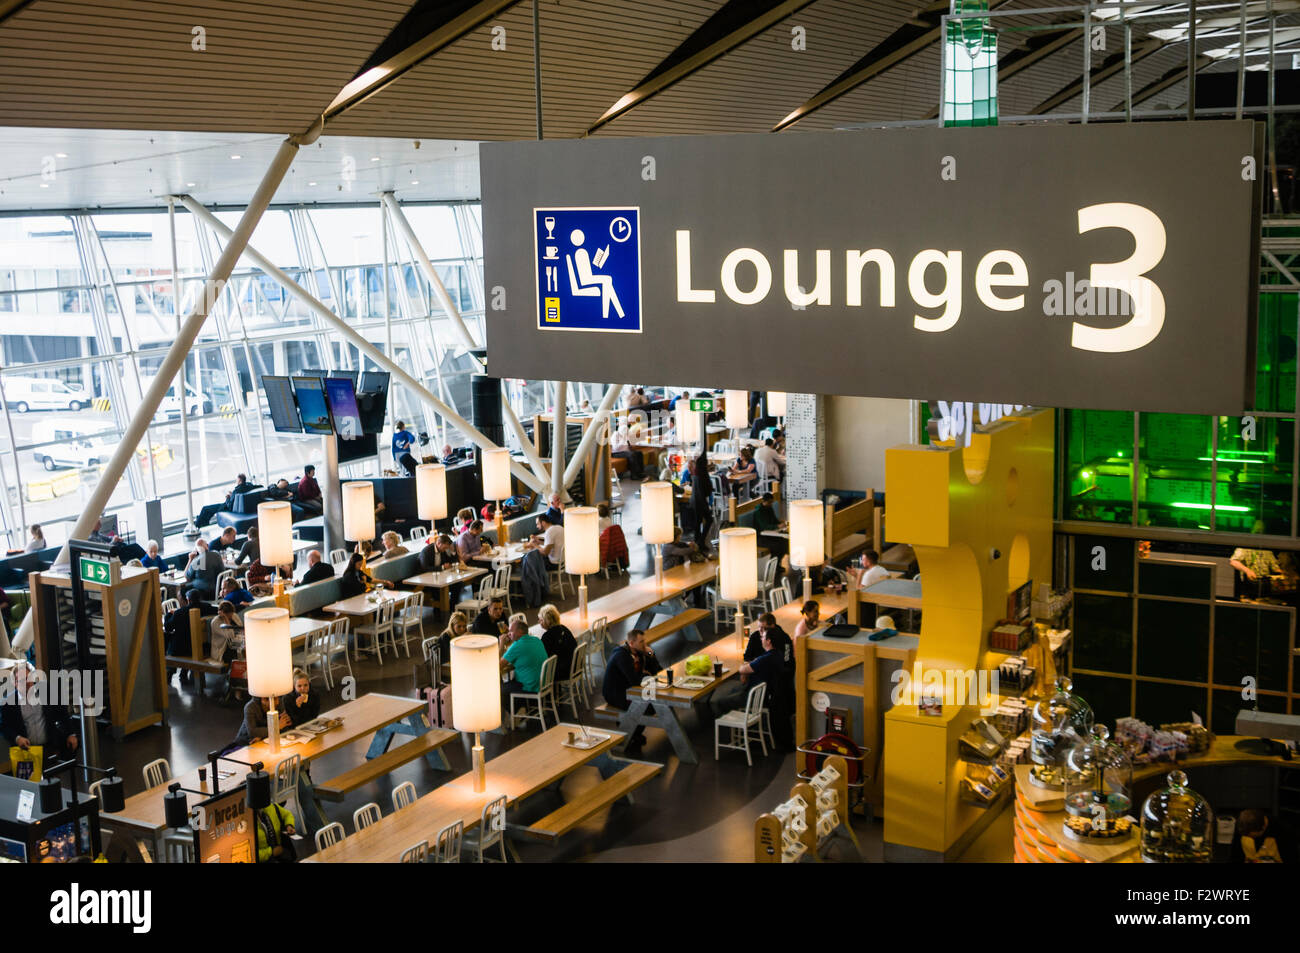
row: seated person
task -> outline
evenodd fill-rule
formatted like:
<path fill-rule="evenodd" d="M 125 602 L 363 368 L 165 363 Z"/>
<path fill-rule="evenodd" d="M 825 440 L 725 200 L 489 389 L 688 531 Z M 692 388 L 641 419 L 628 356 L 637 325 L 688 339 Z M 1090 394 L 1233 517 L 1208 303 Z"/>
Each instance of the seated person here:
<path fill-rule="evenodd" d="M 258 559 L 253 561 L 248 570 L 246 576 L 249 591 L 256 597 L 271 595 L 274 591 L 273 568 L 265 565 Z"/>
<path fill-rule="evenodd" d="M 739 458 L 726 475 L 732 495 L 738 495 L 743 484 L 752 481 L 747 478 L 747 474 L 756 474 L 756 467 L 753 457 L 753 450 L 747 446 L 741 449 Z"/>
<path fill-rule="evenodd" d="M 147 554 L 141 561 L 142 565 L 147 568 L 155 568 L 162 572 L 167 571 L 167 562 L 159 555 L 159 544 L 154 540 L 149 540 L 147 548 Z"/>
<path fill-rule="evenodd" d="M 218 598 L 225 602 L 230 602 L 237 609 L 254 601 L 254 596 L 249 590 L 242 588 L 235 578 L 227 578 L 222 587 L 222 591 L 218 594 Z"/>
<path fill-rule="evenodd" d="M 321 581 L 327 579 L 333 578 L 335 574 L 333 565 L 323 560 L 321 551 L 313 549 L 307 555 L 307 568 L 299 584 L 303 585 Z"/>
<path fill-rule="evenodd" d="M 492 598 L 487 605 L 476 615 L 471 630 L 475 634 L 483 634 L 492 635 L 499 638 L 506 630 L 505 608 L 503 599 L 498 596 Z"/>
<path fill-rule="evenodd" d="M 1282 574 L 1282 568 L 1272 551 L 1260 549 L 1249 549 L 1244 547 L 1235 549 L 1230 559 L 1230 565 L 1245 577 L 1252 585 L 1241 586 L 1241 591 L 1248 595 L 1268 595 L 1267 579 L 1272 576 Z"/>
<path fill-rule="evenodd" d="M 763 467 L 766 476 L 780 480 L 783 476 L 786 464 L 786 457 L 776 449 L 774 438 L 770 437 L 765 440 L 763 445 L 755 451 L 755 463 Z"/>
<path fill-rule="evenodd" d="M 382 534 L 381 541 L 384 548 L 381 553 L 368 558 L 368 562 L 373 562 L 381 560 L 395 558 L 407 554 L 408 550 L 402 545 L 400 535 L 392 530 Z"/>
<path fill-rule="evenodd" d="M 187 597 L 190 592 L 197 592 L 202 598 L 209 599 L 215 598 L 216 579 L 225 568 L 219 555 L 210 551 L 206 541 L 200 538 L 196 543 L 195 552 L 191 554 L 184 571 L 184 575 L 190 584 L 186 589 Z"/>
<path fill-rule="evenodd" d="M 793 650 L 791 638 L 780 626 L 772 612 L 760 614 L 757 627 L 750 635 L 743 657 L 745 661 L 749 661 L 768 651 L 762 647 L 762 640 L 765 636 L 775 645 L 783 650 L 783 662 L 793 665 Z"/>
<path fill-rule="evenodd" d="M 457 512 L 456 516 L 453 520 L 452 531 L 452 536 L 457 537 L 466 530 L 473 521 L 477 518 L 472 507 L 464 507 Z"/>
<path fill-rule="evenodd" d="M 238 649 L 243 640 L 244 627 L 234 604 L 229 601 L 222 601 L 215 616 L 209 622 L 209 658 L 214 661 L 227 662 L 238 656 Z"/>
<path fill-rule="evenodd" d="M 239 551 L 235 560 L 236 565 L 241 565 L 247 560 L 251 562 L 260 558 L 259 528 L 254 524 L 248 527 L 246 540 Z"/>
<path fill-rule="evenodd" d="M 494 523 L 496 516 L 496 504 L 490 501 L 485 503 L 480 512 L 480 516 L 483 523 Z"/>
<path fill-rule="evenodd" d="M 644 478 L 644 461 L 641 453 L 630 448 L 627 428 L 620 427 L 612 436 L 610 445 L 611 451 L 611 457 L 624 459 L 627 463 L 627 474 L 631 479 L 640 480 Z"/>
<path fill-rule="evenodd" d="M 340 599 L 345 599 L 360 595 L 377 586 L 388 588 L 394 588 L 394 584 L 386 580 L 376 580 L 367 570 L 361 553 L 354 552 L 351 556 L 347 566 L 340 576 Z"/>
<path fill-rule="evenodd" d="M 266 493 L 267 499 L 271 500 L 280 501 L 290 500 L 292 495 L 287 478 L 282 478 L 277 481 L 275 485 L 267 489 Z"/>
<path fill-rule="evenodd" d="M 213 552 L 223 553 L 236 547 L 238 534 L 234 527 L 226 527 L 216 539 L 210 542 L 209 549 Z"/>
<path fill-rule="evenodd" d="M 598 534 L 603 532 L 613 524 L 610 508 L 608 502 L 602 502 L 597 504 L 598 524 Z"/>
<path fill-rule="evenodd" d="M 789 688 L 787 682 L 792 676 L 782 659 L 782 649 L 774 645 L 769 630 L 761 630 L 762 654 L 745 662 L 740 668 L 739 679 L 734 679 L 712 694 L 710 705 L 715 717 L 745 707 L 749 692 L 759 681 L 767 685 L 763 706 L 770 710 L 775 741 L 780 749 L 792 748 L 792 734 L 789 716 L 792 710 L 786 697 Z"/>
<path fill-rule="evenodd" d="M 257 488 L 255 484 L 250 483 L 245 474 L 239 473 L 237 479 L 236 484 L 227 494 L 222 503 L 205 505 L 201 510 L 195 522 L 197 527 L 201 528 L 210 524 L 212 518 L 215 514 L 224 510 L 231 510 L 235 494 L 249 492 Z"/>
<path fill-rule="evenodd" d="M 460 536 L 457 541 L 457 547 L 462 561 L 467 562 L 474 557 L 480 554 L 486 555 L 491 549 L 482 541 L 483 525 L 482 520 L 474 519 Z"/>
<path fill-rule="evenodd" d="M 449 616 L 447 626 L 439 636 L 438 642 L 440 657 L 443 662 L 450 662 L 450 643 L 454 639 L 469 633 L 469 618 L 464 612 L 456 611 Z"/>
<path fill-rule="evenodd" d="M 557 657 L 554 680 L 561 681 L 569 679 L 571 674 L 573 656 L 577 646 L 576 640 L 568 627 L 562 624 L 560 611 L 552 604 L 546 604 L 539 609 L 539 623 L 544 629 L 541 639 L 548 655 Z"/>
<path fill-rule="evenodd" d="M 873 549 L 868 549 L 862 555 L 863 569 L 851 571 L 851 575 L 859 576 L 859 588 L 868 588 L 883 580 L 891 578 L 889 572 L 878 563 L 879 553 Z"/>
<path fill-rule="evenodd" d="M 796 626 L 794 635 L 796 639 L 817 629 L 820 625 L 820 606 L 818 602 L 810 599 L 802 605 L 800 619 Z"/>
<path fill-rule="evenodd" d="M 102 532 L 102 519 L 97 519 L 92 531 L 88 535 L 88 541 L 108 544 L 112 546 L 111 555 L 118 557 L 124 563 L 132 559 L 143 559 L 147 554 L 144 548 L 135 543 L 127 543 L 121 540 L 118 535 Z"/>
<path fill-rule="evenodd" d="M 267 697 L 253 697 L 245 704 L 241 725 L 234 744 L 240 747 L 246 746 L 257 740 L 264 740 L 269 736 L 268 718 L 271 706 L 271 699 Z M 291 720 L 286 711 L 278 710 L 277 715 L 280 730 L 283 731 L 291 727 Z"/>
<path fill-rule="evenodd" d="M 420 565 L 422 570 L 426 572 L 436 572 L 458 567 L 462 564 L 458 551 L 450 537 L 445 534 L 439 534 L 435 537 L 430 537 L 420 552 Z"/>
<path fill-rule="evenodd" d="M 31 537 L 25 546 L 24 553 L 38 552 L 48 546 L 40 524 L 31 524 L 29 531 Z"/>
<path fill-rule="evenodd" d="M 291 839 L 296 833 L 294 816 L 287 808 L 273 801 L 271 804 L 254 812 L 254 824 L 256 831 L 257 863 L 294 863 L 297 859 L 297 852 Z"/>
<path fill-rule="evenodd" d="M 34 670 L 25 660 L 14 667 L 12 681 L 0 701 L 0 733 L 12 744 L 24 750 L 36 745 L 43 748 L 43 761 L 46 766 L 75 756 L 80 743 L 77 722 L 63 705 L 43 703 L 44 687 L 34 689 Z"/>
<path fill-rule="evenodd" d="M 310 678 L 306 671 L 300 668 L 293 671 L 294 690 L 281 698 L 277 707 L 288 715 L 291 726 L 295 727 L 313 720 L 319 716 L 321 707 L 321 694 L 312 691 Z"/>
<path fill-rule="evenodd" d="M 674 538 L 672 542 L 664 545 L 663 552 L 663 565 L 665 570 L 669 570 L 690 561 L 692 557 L 698 555 L 702 558 L 702 553 L 698 545 L 692 541 L 683 541 L 680 527 L 674 526 Z"/>
<path fill-rule="evenodd" d="M 558 494 L 550 494 L 546 515 L 549 521 L 554 525 L 563 525 L 563 504 Z"/>
<path fill-rule="evenodd" d="M 765 547 L 783 564 L 789 548 L 788 540 L 778 536 L 761 535 L 769 531 L 780 531 L 783 525 L 775 510 L 773 494 L 766 492 L 762 495 L 759 506 L 753 511 L 753 527 L 760 536 L 760 544 Z"/>
<path fill-rule="evenodd" d="M 1295 862 L 1290 853 L 1290 841 L 1279 831 L 1271 829 L 1270 819 L 1264 811 L 1256 809 L 1245 809 L 1238 816 L 1236 830 L 1231 852 L 1233 863 L 1284 863 Z"/>
<path fill-rule="evenodd" d="M 526 546 L 537 549 L 546 557 L 551 568 L 562 568 L 564 557 L 564 528 L 547 513 L 542 513 L 537 518 L 537 527 L 541 530 L 540 534 L 532 536 Z"/>
<path fill-rule="evenodd" d="M 645 641 L 645 631 L 635 627 L 628 633 L 625 643 L 614 650 L 607 662 L 602 687 L 602 694 L 609 707 L 625 712 L 629 707 L 628 691 L 640 686 L 643 677 L 657 674 L 663 667 Z M 644 727 L 638 725 L 627 741 L 624 753 L 634 757 L 639 754 L 644 741 Z M 647 709 L 647 714 L 653 714 L 653 707 Z"/>
<path fill-rule="evenodd" d="M 322 494 L 314 475 L 315 467 L 311 465 L 305 465 L 303 475 L 299 481 L 294 496 L 294 501 L 304 509 L 319 515 L 323 510 L 323 503 Z"/>
<path fill-rule="evenodd" d="M 530 634 L 525 623 L 518 621 L 512 624 L 506 637 L 508 644 L 500 664 L 501 672 L 505 674 L 513 670 L 513 675 L 501 686 L 503 704 L 509 711 L 510 695 L 514 693 L 536 693 L 539 689 L 541 669 L 549 655 L 540 638 Z"/>

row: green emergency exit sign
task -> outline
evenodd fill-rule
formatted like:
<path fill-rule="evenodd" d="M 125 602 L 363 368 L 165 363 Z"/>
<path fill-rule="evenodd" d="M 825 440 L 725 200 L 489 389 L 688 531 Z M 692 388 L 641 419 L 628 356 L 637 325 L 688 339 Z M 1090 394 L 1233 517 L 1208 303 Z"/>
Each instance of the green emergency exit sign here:
<path fill-rule="evenodd" d="M 692 412 L 713 413 L 715 410 L 715 401 L 711 398 L 691 398 L 689 407 Z"/>
<path fill-rule="evenodd" d="M 108 584 L 110 579 L 109 563 L 105 560 L 82 555 L 79 559 L 79 572 L 81 580 L 89 582 Z"/>

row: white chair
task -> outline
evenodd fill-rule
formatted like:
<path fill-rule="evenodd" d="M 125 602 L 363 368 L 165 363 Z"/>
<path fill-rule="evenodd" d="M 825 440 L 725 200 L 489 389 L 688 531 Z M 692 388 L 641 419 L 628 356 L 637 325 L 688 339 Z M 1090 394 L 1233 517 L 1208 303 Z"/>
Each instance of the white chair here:
<path fill-rule="evenodd" d="M 737 454 L 736 440 L 728 438 L 724 438 L 716 441 L 709 452 L 720 454 Z"/>
<path fill-rule="evenodd" d="M 506 862 L 505 839 L 507 798 L 502 794 L 484 806 L 479 827 L 475 830 L 468 831 L 463 834 L 464 845 L 477 853 L 477 862 L 482 863 L 486 860 L 486 850 L 499 845 L 501 862 Z"/>
<path fill-rule="evenodd" d="M 516 727 L 516 719 L 525 720 L 538 719 L 544 732 L 547 726 L 545 716 L 547 707 L 554 714 L 557 725 L 560 721 L 555 702 L 554 681 L 557 657 L 549 656 L 541 668 L 538 692 L 510 693 L 510 726 L 512 730 Z M 523 703 L 523 709 L 516 714 L 516 699 Z M 526 704 L 531 701 L 538 705 L 535 710 Z"/>
<path fill-rule="evenodd" d="M 328 632 L 328 644 L 324 668 L 327 688 L 334 688 L 333 673 L 335 669 L 344 668 L 347 672 L 349 677 L 353 676 L 348 649 L 350 629 L 350 620 L 346 617 L 341 617 L 331 622 Z M 341 656 L 342 663 L 334 661 Z"/>
<path fill-rule="evenodd" d="M 357 831 L 361 831 L 379 821 L 382 817 L 381 810 L 378 804 L 373 801 L 354 811 L 353 818 L 354 825 Z"/>
<path fill-rule="evenodd" d="M 329 561 L 334 568 L 338 572 L 345 568 L 348 562 L 349 557 L 346 549 L 338 548 L 329 551 Z"/>
<path fill-rule="evenodd" d="M 760 682 L 749 689 L 745 707 L 722 715 L 715 722 L 715 760 L 719 759 L 720 748 L 726 748 L 745 751 L 748 765 L 752 766 L 752 756 L 749 749 L 751 728 L 758 728 L 756 734 L 764 755 L 767 756 L 767 747 L 762 728 L 762 715 L 766 686 L 766 682 Z M 729 729 L 729 737 L 727 742 L 720 741 L 723 728 Z"/>
<path fill-rule="evenodd" d="M 480 611 L 488 606 L 490 599 L 490 593 L 493 587 L 493 578 L 489 576 L 484 576 L 479 584 L 476 597 L 462 600 L 455 605 L 455 611 L 467 613 L 471 619 Z"/>
<path fill-rule="evenodd" d="M 776 610 L 785 606 L 790 602 L 789 591 L 782 586 L 776 586 L 769 590 L 768 595 L 768 611 L 775 612 Z"/>
<path fill-rule="evenodd" d="M 713 613 L 713 620 L 715 631 L 722 631 L 724 626 L 730 626 L 739 607 L 735 601 L 722 599 L 720 595 L 720 580 L 715 573 L 715 585 L 706 588 L 706 608 Z"/>
<path fill-rule="evenodd" d="M 396 658 L 396 646 L 393 640 L 393 621 L 397 599 L 382 599 L 374 615 L 374 622 L 360 625 L 354 629 L 354 659 L 360 651 L 374 652 L 382 666 L 384 644 L 386 639 Z M 362 645 L 362 637 L 369 637 L 371 641 L 369 648 Z"/>
<path fill-rule="evenodd" d="M 588 651 L 588 641 L 584 639 L 577 642 L 572 658 L 570 673 L 556 684 L 556 704 L 567 704 L 572 707 L 575 720 L 579 717 L 578 703 L 580 699 L 585 708 L 589 703 L 585 691 L 586 671 L 585 659 Z"/>
<path fill-rule="evenodd" d="M 507 613 L 513 613 L 511 595 L 512 569 L 508 562 L 501 560 L 494 560 L 493 564 L 494 570 L 492 577 L 492 583 L 487 590 L 488 598 L 500 598 L 504 600 Z"/>
<path fill-rule="evenodd" d="M 235 571 L 227 569 L 223 571 L 218 575 L 214 592 L 217 598 L 220 599 L 222 591 L 226 581 L 235 577 Z"/>
<path fill-rule="evenodd" d="M 304 642 L 303 649 L 293 655 L 293 665 L 310 673 L 312 666 L 318 666 L 321 672 L 321 676 L 327 687 L 331 687 L 327 671 L 332 627 L 332 623 L 308 634 Z"/>
<path fill-rule="evenodd" d="M 421 590 L 405 598 L 395 612 L 393 623 L 394 655 L 396 652 L 396 639 L 400 636 L 406 657 L 410 658 L 409 645 L 409 634 L 412 627 L 416 630 L 418 638 L 423 636 L 424 613 L 424 594 Z"/>
<path fill-rule="evenodd" d="M 277 764 L 272 777 L 272 801 L 286 807 L 291 799 L 293 803 L 292 812 L 297 819 L 303 816 L 297 790 L 302 761 L 300 754 L 296 753 L 283 759 Z"/>
<path fill-rule="evenodd" d="M 192 833 L 171 833 L 163 836 L 163 843 L 165 862 L 172 864 L 193 864 L 195 860 L 194 839 Z"/>
<path fill-rule="evenodd" d="M 315 833 L 315 841 L 317 852 L 333 845 L 343 839 L 346 833 L 343 825 L 337 822 L 332 822 Z"/>
<path fill-rule="evenodd" d="M 412 528 L 409 538 L 411 542 L 418 542 L 426 539 L 429 534 L 429 530 L 422 526 L 417 526 Z"/>
<path fill-rule="evenodd" d="M 394 812 L 398 811 L 411 805 L 417 798 L 416 788 L 411 781 L 404 781 L 392 791 L 392 800 Z"/>
<path fill-rule="evenodd" d="M 169 763 L 166 758 L 159 758 L 145 765 L 142 771 L 146 789 L 151 789 L 167 782 L 173 778 Z"/>
<path fill-rule="evenodd" d="M 783 577 L 781 587 L 786 591 L 786 604 L 795 601 L 796 596 L 794 589 L 795 585 L 792 574 L 788 574 Z M 800 594 L 802 594 L 801 582 L 800 584 Z"/>
<path fill-rule="evenodd" d="M 400 863 L 427 863 L 429 845 L 427 841 L 422 841 L 405 850 L 402 854 L 400 859 Z"/>
<path fill-rule="evenodd" d="M 461 850 L 464 833 L 463 822 L 458 820 L 442 829 L 437 834 L 432 856 L 432 863 L 459 863 L 461 858 Z"/>
<path fill-rule="evenodd" d="M 100 811 L 104 811 L 103 800 L 103 795 L 101 789 L 104 779 L 100 779 L 93 782 L 89 785 L 88 790 L 89 794 L 100 801 Z"/>
<path fill-rule="evenodd" d="M 180 608 L 180 603 L 178 599 L 172 598 L 163 601 L 161 605 L 161 611 L 164 616 Z"/>
<path fill-rule="evenodd" d="M 553 593 L 558 590 L 560 599 L 565 598 L 565 588 L 567 583 L 568 588 L 573 589 L 573 585 L 571 581 L 567 579 L 567 574 L 564 570 L 563 566 L 557 566 L 550 564 L 548 557 L 548 578 Z"/>

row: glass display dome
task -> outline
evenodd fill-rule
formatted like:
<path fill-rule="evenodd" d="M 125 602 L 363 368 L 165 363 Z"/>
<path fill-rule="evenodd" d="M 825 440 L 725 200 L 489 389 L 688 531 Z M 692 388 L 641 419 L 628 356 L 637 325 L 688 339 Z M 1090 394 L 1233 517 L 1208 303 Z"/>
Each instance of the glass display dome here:
<path fill-rule="evenodd" d="M 1056 691 L 1051 697 L 1037 702 L 1032 710 L 1030 755 L 1033 765 L 1030 771 L 1030 780 L 1039 786 L 1056 790 L 1062 790 L 1061 768 L 1065 753 L 1086 734 L 1093 724 L 1093 713 L 1088 703 L 1076 695 L 1071 694 L 1072 681 L 1063 675 L 1055 680 Z"/>
<path fill-rule="evenodd" d="M 1077 744 L 1066 753 L 1062 770 L 1065 795 L 1064 800 L 1066 815 L 1064 829 L 1066 834 L 1077 839 L 1112 839 L 1126 837 L 1132 832 L 1132 820 L 1126 816 L 1132 805 L 1132 763 L 1124 749 L 1109 740 L 1109 731 L 1104 725 L 1098 725 L 1093 728 L 1089 739 Z"/>
<path fill-rule="evenodd" d="M 1214 818 L 1210 804 L 1201 796 L 1187 787 L 1187 777 L 1180 769 L 1167 774 L 1168 787 L 1154 793 L 1147 798 L 1142 808 L 1141 823 L 1140 853 L 1143 861 L 1155 863 L 1208 863 L 1212 859 Z"/>

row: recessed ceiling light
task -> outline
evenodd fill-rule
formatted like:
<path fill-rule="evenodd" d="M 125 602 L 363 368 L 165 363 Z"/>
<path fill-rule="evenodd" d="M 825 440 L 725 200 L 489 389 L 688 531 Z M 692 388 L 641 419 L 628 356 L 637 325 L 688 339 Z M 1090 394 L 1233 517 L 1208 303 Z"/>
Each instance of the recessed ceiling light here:
<path fill-rule="evenodd" d="M 318 182 L 312 181 L 307 184 L 310 186 L 316 186 Z"/>
<path fill-rule="evenodd" d="M 61 152 L 55 154 L 57 159 L 58 158 L 66 158 L 69 156 L 65 153 Z"/>
<path fill-rule="evenodd" d="M 40 186 L 42 188 L 49 188 L 48 183 L 41 183 Z"/>
<path fill-rule="evenodd" d="M 376 162 L 380 161 L 380 157 L 378 156 L 372 156 L 369 161 Z"/>
<path fill-rule="evenodd" d="M 195 182 L 187 182 L 185 187 L 193 187 L 195 186 Z"/>
<path fill-rule="evenodd" d="M 414 186 L 419 184 L 419 180 L 411 180 L 410 184 Z"/>
<path fill-rule="evenodd" d="M 237 154 L 233 154 L 229 157 L 233 160 L 237 160 L 241 159 L 241 155 Z"/>

